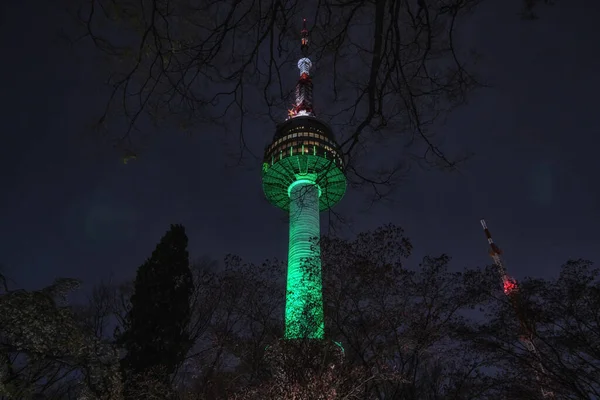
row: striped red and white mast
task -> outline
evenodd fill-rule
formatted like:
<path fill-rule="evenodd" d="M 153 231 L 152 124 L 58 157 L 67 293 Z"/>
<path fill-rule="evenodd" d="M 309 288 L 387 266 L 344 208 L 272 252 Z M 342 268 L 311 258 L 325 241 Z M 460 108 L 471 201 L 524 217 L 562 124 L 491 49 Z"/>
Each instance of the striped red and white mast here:
<path fill-rule="evenodd" d="M 510 300 L 519 321 L 521 329 L 521 333 L 519 339 L 522 343 L 532 355 L 535 362 L 534 374 L 539 386 L 543 399 L 556 399 L 555 395 L 549 388 L 544 378 L 546 373 L 541 357 L 536 348 L 534 342 L 535 333 L 534 328 L 527 320 L 523 312 L 519 299 L 519 288 L 516 280 L 508 275 L 501 255 L 502 251 L 495 243 L 484 219 L 481 219 L 480 222 L 482 226 L 488 242 L 490 246 L 489 253 L 494 262 L 502 281 L 504 293 Z"/>
<path fill-rule="evenodd" d="M 288 112 L 288 119 L 300 116 L 315 116 L 313 108 L 313 100 L 312 98 L 313 86 L 310 74 L 310 71 L 313 65 L 308 56 L 309 44 L 309 32 L 306 26 L 306 17 L 303 20 L 303 27 L 301 31 L 301 52 L 302 56 L 298 61 L 297 66 L 300 72 L 300 77 L 297 83 L 295 91 L 295 100 L 293 106 Z"/>

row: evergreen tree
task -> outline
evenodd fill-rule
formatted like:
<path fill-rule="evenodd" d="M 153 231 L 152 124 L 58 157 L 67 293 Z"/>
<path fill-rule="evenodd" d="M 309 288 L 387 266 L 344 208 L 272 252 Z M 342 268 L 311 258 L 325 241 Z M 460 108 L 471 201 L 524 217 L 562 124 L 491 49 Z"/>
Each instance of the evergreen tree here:
<path fill-rule="evenodd" d="M 171 225 L 170 229 L 163 237 L 148 260 L 138 268 L 134 286 L 134 292 L 131 298 L 131 308 L 127 315 L 125 331 L 118 335 L 118 341 L 128 351 L 121 363 L 126 382 L 128 397 L 133 397 L 137 381 L 150 379 L 168 385 L 170 376 L 182 362 L 190 346 L 188 327 L 191 313 L 190 300 L 193 290 L 193 280 L 189 265 L 189 255 L 187 249 L 188 240 L 183 225 Z"/>

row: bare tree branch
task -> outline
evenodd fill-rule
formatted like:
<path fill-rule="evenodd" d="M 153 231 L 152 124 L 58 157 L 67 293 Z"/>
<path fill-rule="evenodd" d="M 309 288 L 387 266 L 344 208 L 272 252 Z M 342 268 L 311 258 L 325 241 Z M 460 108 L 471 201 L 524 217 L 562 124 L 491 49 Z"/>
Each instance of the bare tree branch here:
<path fill-rule="evenodd" d="M 237 0 L 196 2 L 192 0 L 74 0 L 82 33 L 77 38 L 85 37 L 112 62 L 109 84 L 113 89 L 99 121 L 104 126 L 115 119 L 125 123 L 125 130 L 113 139 L 115 145 L 134 155 L 144 121 L 169 124 L 175 120 L 183 127 L 210 125 L 239 133 L 239 161 L 246 152 L 256 160 L 262 153 L 257 140 L 250 140 L 245 128 L 250 120 L 282 121 L 294 82 L 298 22 L 302 16 L 311 16 L 311 57 L 319 67 L 315 79 L 317 107 L 322 117 L 338 128 L 350 179 L 381 191 L 400 170 L 396 166 L 382 175 L 382 166 L 359 165 L 354 162 L 359 144 L 392 143 L 405 166 L 416 155 L 428 165 L 453 169 L 459 160 L 444 153 L 434 141 L 428 129 L 438 117 L 464 101 L 468 93 L 479 85 L 460 58 L 454 36 L 458 21 L 476 6 L 480 0 L 393 0 L 371 1 L 321 0 L 308 2 L 272 0 Z M 406 153 L 405 146 L 414 146 L 414 153 Z M 401 137 L 405 145 L 397 145 Z"/>

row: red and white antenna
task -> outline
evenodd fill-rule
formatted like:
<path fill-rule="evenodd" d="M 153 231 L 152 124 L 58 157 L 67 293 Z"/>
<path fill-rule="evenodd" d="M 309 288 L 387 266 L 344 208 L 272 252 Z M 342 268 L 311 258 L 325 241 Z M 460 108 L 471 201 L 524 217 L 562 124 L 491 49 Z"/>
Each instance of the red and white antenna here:
<path fill-rule="evenodd" d="M 493 240 L 490 232 L 484 219 L 481 219 L 480 222 L 483 228 L 489 244 L 490 248 L 489 253 L 495 264 L 501 277 L 503 284 L 503 290 L 506 295 L 510 295 L 514 291 L 518 290 L 517 284 L 515 280 L 507 274 L 504 264 L 501 257 L 502 252 L 499 247 L 495 244 Z"/>
<path fill-rule="evenodd" d="M 288 119 L 300 116 L 314 116 L 312 94 L 313 85 L 310 75 L 310 70 L 313 65 L 311 61 L 308 57 L 309 33 L 308 29 L 306 27 L 306 17 L 303 20 L 303 27 L 301 31 L 301 46 L 302 58 L 298 61 L 297 66 L 300 71 L 300 78 L 296 86 L 295 95 L 295 100 L 294 104 L 290 110 L 288 110 Z"/>
<path fill-rule="evenodd" d="M 528 323 L 522 311 L 518 298 L 519 297 L 517 281 L 508 275 L 501 256 L 502 252 L 498 246 L 494 242 L 490 232 L 484 219 L 481 219 L 480 222 L 484 230 L 490 248 L 489 253 L 497 268 L 502 280 L 504 293 L 510 300 L 521 326 L 521 334 L 519 338 L 521 342 L 533 356 L 536 364 L 534 372 L 537 381 L 543 398 L 548 399 L 555 399 L 554 393 L 547 389 L 547 384 L 543 381 L 542 376 L 545 376 L 545 369 L 542 363 L 541 357 L 537 351 L 533 341 L 534 333 L 532 326 Z"/>

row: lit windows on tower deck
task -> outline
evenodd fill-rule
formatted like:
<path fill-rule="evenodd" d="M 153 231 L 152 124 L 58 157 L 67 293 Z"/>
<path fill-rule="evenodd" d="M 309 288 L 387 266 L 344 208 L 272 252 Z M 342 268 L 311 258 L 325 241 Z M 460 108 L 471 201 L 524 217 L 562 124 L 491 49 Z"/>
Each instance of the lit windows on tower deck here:
<path fill-rule="evenodd" d="M 339 148 L 334 139 L 329 127 L 322 122 L 312 117 L 298 117 L 288 121 L 280 126 L 276 133 L 273 142 L 265 148 L 264 163 L 272 165 L 276 162 L 288 156 L 299 155 L 311 155 L 321 157 L 332 161 L 339 168 L 343 168 L 343 160 Z"/>
<path fill-rule="evenodd" d="M 319 187 L 319 210 L 323 211 L 335 205 L 342 197 L 346 188 L 346 182 L 343 173 L 343 158 L 331 131 L 327 124 L 312 117 L 297 116 L 279 125 L 272 142 L 265 150 L 263 165 L 263 189 L 268 200 L 273 204 L 285 210 L 289 210 L 290 202 L 288 191 L 290 185 L 299 180 L 305 181 L 310 180 Z"/>

